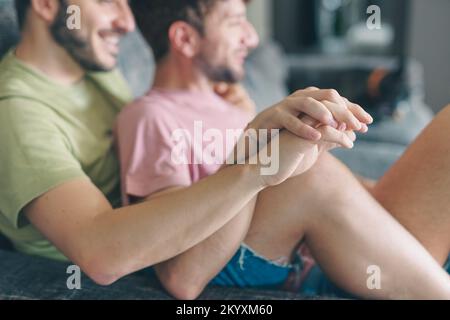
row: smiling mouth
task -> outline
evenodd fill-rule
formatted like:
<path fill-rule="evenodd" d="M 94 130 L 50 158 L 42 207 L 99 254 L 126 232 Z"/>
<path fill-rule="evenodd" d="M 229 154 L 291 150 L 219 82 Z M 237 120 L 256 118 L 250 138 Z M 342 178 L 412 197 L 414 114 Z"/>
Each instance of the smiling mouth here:
<path fill-rule="evenodd" d="M 110 34 L 100 34 L 102 40 L 109 53 L 115 56 L 119 53 L 119 45 L 121 37 L 121 36 L 117 34 L 113 34 L 109 33 Z"/>

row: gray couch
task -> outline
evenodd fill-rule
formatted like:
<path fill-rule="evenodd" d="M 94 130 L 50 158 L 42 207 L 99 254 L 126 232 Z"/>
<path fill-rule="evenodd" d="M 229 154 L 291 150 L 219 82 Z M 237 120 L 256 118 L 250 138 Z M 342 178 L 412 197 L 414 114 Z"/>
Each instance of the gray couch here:
<path fill-rule="evenodd" d="M 66 287 L 66 264 L 35 257 L 26 256 L 12 251 L 8 241 L 0 236 L 0 299 L 166 299 L 170 298 L 160 287 L 156 279 L 146 274 L 140 273 L 126 277 L 110 287 L 97 286 L 85 277 L 82 282 L 82 290 L 69 291 Z M 431 114 L 422 102 L 420 85 L 415 96 L 407 105 L 405 114 L 401 119 L 385 121 L 373 127 L 370 134 L 362 137 L 352 152 L 337 150 L 336 155 L 356 172 L 374 178 L 380 177 L 391 164 L 399 157 L 406 147 L 431 118 Z M 254 52 L 247 62 L 247 78 L 244 84 L 256 102 L 260 110 L 280 100 L 288 93 L 285 84 L 289 68 L 280 49 L 274 43 L 267 43 Z M 124 39 L 120 61 L 120 66 L 135 95 L 139 96 L 147 90 L 151 82 L 153 71 L 153 60 L 151 51 L 145 44 L 139 33 L 133 33 Z M 306 298 L 296 294 L 272 291 L 208 288 L 201 297 L 205 299 L 299 299 Z M 0 0 L 0 56 L 16 43 L 18 37 L 12 0 Z"/>

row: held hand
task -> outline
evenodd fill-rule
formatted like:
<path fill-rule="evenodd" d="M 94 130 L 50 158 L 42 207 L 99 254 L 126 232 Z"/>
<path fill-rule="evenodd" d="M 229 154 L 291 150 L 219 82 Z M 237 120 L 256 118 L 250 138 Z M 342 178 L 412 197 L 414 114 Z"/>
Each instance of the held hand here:
<path fill-rule="evenodd" d="M 252 115 L 252 116 L 256 114 L 256 105 L 250 97 L 244 87 L 240 84 L 230 84 L 222 82 L 215 85 L 214 88 L 215 93 L 220 96 L 229 103 L 236 106 Z"/>
<path fill-rule="evenodd" d="M 276 105 L 266 110 L 260 114 L 249 124 L 249 128 L 258 129 L 286 129 L 297 136 L 309 140 L 318 141 L 322 138 L 321 131 L 302 121 L 301 116 L 306 115 L 324 125 L 338 128 L 338 123 L 345 123 L 348 129 L 363 132 L 367 132 L 367 125 L 373 122 L 372 117 L 359 106 L 340 96 L 336 90 L 323 90 L 315 88 L 310 88 L 298 91 Z"/>
<path fill-rule="evenodd" d="M 308 125 L 315 128 L 321 132 L 322 136 L 321 140 L 318 141 L 317 144 L 321 153 L 337 148 L 341 147 L 342 148 L 352 149 L 356 140 L 356 134 L 351 130 L 347 130 L 347 127 L 345 123 L 341 123 L 337 128 L 333 128 L 329 126 L 325 126 L 321 124 L 317 121 L 308 116 L 303 116 L 302 121 Z"/>
<path fill-rule="evenodd" d="M 320 141 L 313 141 L 302 139 L 286 130 L 280 133 L 276 140 L 272 140 L 264 149 L 260 151 L 259 155 L 269 153 L 273 161 L 277 161 L 277 170 L 268 175 L 262 175 L 261 179 L 266 186 L 272 186 L 277 185 L 292 177 L 299 175 L 309 170 L 316 162 L 321 154 L 332 149 L 340 147 L 349 149 L 353 148 L 356 137 L 355 133 L 351 130 L 347 130 L 346 124 L 341 124 L 336 129 L 330 126 L 324 126 L 308 116 L 303 116 L 302 120 L 306 124 L 317 129 L 321 136 Z M 273 143 L 278 143 L 278 148 L 273 148 Z M 275 157 L 272 156 L 277 152 Z M 272 161 L 271 166 L 274 166 Z"/>

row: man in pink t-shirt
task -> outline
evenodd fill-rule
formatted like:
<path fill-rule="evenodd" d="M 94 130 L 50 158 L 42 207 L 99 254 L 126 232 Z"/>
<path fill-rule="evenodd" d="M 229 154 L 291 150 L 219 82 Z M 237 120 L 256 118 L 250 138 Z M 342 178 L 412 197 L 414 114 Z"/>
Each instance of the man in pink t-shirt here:
<path fill-rule="evenodd" d="M 131 1 L 138 25 L 154 51 L 157 64 L 154 86 L 147 94 L 130 105 L 119 115 L 116 131 L 121 167 L 124 203 L 137 203 L 150 200 L 138 208 L 151 203 L 154 215 L 176 194 L 178 202 L 172 204 L 178 213 L 159 214 L 160 223 L 155 228 L 167 230 L 173 220 L 172 230 L 184 230 L 171 239 L 154 238 L 147 246 L 159 248 L 154 269 L 163 286 L 175 297 L 185 299 L 196 298 L 208 283 L 224 286 L 279 288 L 285 285 L 308 294 L 343 294 L 314 262 L 305 246 L 305 242 L 332 281 L 352 294 L 369 298 L 394 297 L 404 293 L 413 297 L 447 293 L 442 283 L 448 280 L 439 267 L 410 235 L 382 209 L 348 171 L 326 152 L 330 149 L 340 147 L 352 148 L 356 131 L 366 132 L 371 119 L 360 107 L 341 97 L 334 91 L 311 88 L 297 92 L 285 103 L 295 111 L 301 104 L 303 109 L 286 121 L 280 134 L 242 135 L 244 128 L 248 132 L 261 127 L 252 117 L 252 103 L 238 83 L 244 76 L 243 63 L 249 51 L 257 45 L 259 39 L 247 18 L 245 0 L 197 0 Z M 226 183 L 215 185 L 215 189 L 223 187 L 222 203 L 212 202 L 207 197 L 194 199 L 200 209 L 223 214 L 235 210 L 240 211 L 224 225 L 213 221 L 208 225 L 185 206 L 194 200 L 187 195 L 206 193 L 211 187 L 211 179 L 236 166 L 241 159 L 250 162 L 255 160 L 263 168 L 261 155 L 268 150 L 271 156 L 277 153 L 280 163 L 295 159 L 293 167 L 280 165 L 275 176 L 260 177 L 270 187 L 251 194 L 244 203 L 236 201 Z M 384 284 L 380 290 L 371 290 L 367 285 L 367 269 L 375 265 L 383 268 L 383 279 L 398 279 Z M 232 149 L 240 135 L 240 142 L 269 139 L 268 144 L 259 144 L 259 149 L 244 148 L 244 158 L 233 156 Z M 189 242 L 194 228 L 180 228 L 181 216 L 190 225 L 203 224 L 201 243 Z M 427 291 L 408 279 L 421 278 L 429 274 L 437 274 Z M 239 175 L 222 177 L 233 181 L 242 193 L 245 183 Z M 306 141 L 291 133 L 306 130 L 311 133 Z M 277 117 L 277 112 L 271 111 L 254 118 Z M 317 116 L 325 110 L 333 119 Z M 164 256 L 163 247 L 170 247 L 172 251 Z M 401 264 L 415 267 L 411 269 L 398 269 Z M 424 266 L 414 264 L 418 258 Z M 174 257 L 173 248 L 180 248 Z M 279 183 L 279 176 L 287 179 Z M 186 251 L 186 243 L 192 243 Z"/>
<path fill-rule="evenodd" d="M 153 88 L 143 97 L 135 101 L 122 112 L 117 123 L 121 165 L 123 200 L 126 205 L 130 203 L 129 197 L 140 198 L 145 198 L 159 191 L 172 187 L 186 187 L 216 172 L 225 162 L 227 156 L 232 152 L 236 143 L 235 139 L 227 143 L 225 138 L 234 132 L 233 137 L 239 138 L 240 134 L 253 117 L 251 113 L 243 110 L 230 104 L 213 92 L 207 92 Z M 213 154 L 207 152 L 208 147 L 212 142 L 220 144 L 220 152 Z M 215 133 L 222 141 L 212 141 L 212 137 L 208 141 L 203 137 L 210 132 Z M 174 159 L 178 150 L 182 153 L 183 159 Z"/>

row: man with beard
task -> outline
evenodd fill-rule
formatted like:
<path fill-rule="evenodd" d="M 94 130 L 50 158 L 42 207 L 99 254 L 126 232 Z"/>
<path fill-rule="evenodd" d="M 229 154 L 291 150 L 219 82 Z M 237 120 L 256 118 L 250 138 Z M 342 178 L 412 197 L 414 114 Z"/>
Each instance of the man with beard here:
<path fill-rule="evenodd" d="M 423 284 L 417 287 L 407 280 L 419 279 L 412 274 L 428 269 L 428 276 L 440 278 L 441 283 L 436 285 L 444 291 L 448 290 L 449 276 L 425 254 L 418 244 L 366 191 L 346 169 L 326 152 L 337 145 L 351 148 L 351 141 L 332 139 L 339 136 L 339 131 L 331 128 L 319 141 L 312 144 L 308 141 L 299 144 L 295 150 L 301 157 L 296 170 L 287 181 L 262 191 L 249 200 L 238 215 L 204 241 L 177 256 L 156 265 L 154 269 L 161 282 L 170 293 L 179 298 L 195 298 L 208 283 L 224 286 L 280 288 L 292 273 L 301 292 L 312 294 L 340 294 L 321 269 L 336 283 L 347 291 L 359 296 L 373 298 L 405 298 L 423 294 Z M 244 62 L 248 52 L 258 44 L 258 38 L 246 15 L 246 0 L 164 0 L 142 1 L 137 0 L 130 3 L 140 29 L 154 51 L 157 66 L 154 84 L 148 93 L 131 104 L 119 116 L 117 124 L 118 147 L 121 163 L 124 203 L 137 203 L 168 200 L 173 194 L 196 187 L 221 169 L 228 155 L 221 148 L 210 148 L 215 142 L 222 146 L 229 144 L 227 131 L 255 127 L 250 122 L 252 105 L 242 88 L 237 84 L 244 76 Z M 374 264 L 382 270 L 381 290 L 371 290 L 367 283 L 367 273 Z M 315 107 L 327 106 L 339 121 L 336 102 L 322 99 Z M 292 137 L 288 131 L 279 135 L 280 155 Z M 195 218 L 195 212 L 180 208 L 187 222 Z M 322 268 L 314 266 L 304 244 L 309 247 Z M 217 162 L 206 160 L 212 150 L 223 157 Z M 195 139 L 199 122 L 203 125 L 203 140 Z M 159 212 L 161 221 L 170 221 L 171 217 Z M 320 94 L 320 90 L 311 88 L 306 91 L 313 95 Z M 441 246 L 445 254 L 444 261 L 448 254 L 446 243 L 442 241 Z M 234 205 L 234 199 L 225 193 L 229 205 Z M 211 200 L 205 195 L 200 201 L 208 204 Z M 335 144 L 326 143 L 330 138 Z M 359 129 L 351 125 L 350 130 Z M 351 138 L 351 130 L 346 134 Z"/>
<path fill-rule="evenodd" d="M 127 0 L 16 0 L 18 16 L 22 31 L 22 38 L 18 46 L 10 51 L 0 64 L 0 177 L 0 231 L 10 239 L 18 251 L 49 258 L 72 261 L 97 283 L 107 285 L 130 273 L 173 258 L 203 242 L 237 217 L 257 194 L 274 186 L 290 187 L 284 183 L 300 165 L 302 149 L 307 141 L 316 147 L 325 137 L 338 144 L 348 144 L 342 132 L 323 126 L 316 129 L 296 117 L 305 114 L 325 125 L 337 126 L 332 116 L 352 130 L 365 130 L 365 124 L 370 122 L 370 117 L 358 107 L 346 101 L 333 90 L 306 90 L 298 92 L 253 119 L 248 126 L 256 129 L 285 128 L 294 134 L 283 133 L 286 141 L 280 147 L 280 171 L 271 177 L 259 176 L 261 165 L 239 165 L 227 167 L 191 186 L 147 202 L 116 209 L 120 201 L 119 166 L 113 151 L 111 130 L 114 118 L 124 104 L 130 100 L 129 90 L 116 70 L 119 37 L 134 29 L 134 21 Z M 363 268 L 356 268 L 351 276 L 359 279 L 347 290 L 366 296 L 448 297 L 447 277 L 423 248 L 386 214 L 375 214 L 360 213 L 367 224 L 385 226 L 383 237 L 396 240 L 397 245 L 385 245 L 386 253 L 373 249 L 375 240 L 381 235 L 370 231 L 368 236 L 359 237 L 366 229 L 352 231 L 342 240 L 357 243 L 369 239 L 361 247 L 372 253 L 368 256 L 352 247 Z M 338 208 L 321 214 L 336 213 L 336 221 L 343 217 L 343 206 L 354 208 L 345 196 L 356 193 L 361 202 L 369 196 L 343 168 L 321 161 L 301 178 L 308 179 L 309 194 L 301 195 L 312 199 L 301 205 L 324 202 Z M 336 224 L 331 221 L 309 233 L 316 238 L 323 238 L 323 257 L 335 262 L 342 269 L 356 267 L 340 251 L 348 249 L 337 239 L 329 241 L 327 234 L 333 235 Z M 387 280 L 397 277 L 399 281 L 387 281 L 381 292 L 369 292 L 365 285 L 366 267 L 371 257 L 371 264 L 390 260 L 382 274 Z M 181 298 L 193 298 L 203 287 L 192 287 L 190 282 L 175 284 L 186 275 L 175 272 L 167 276 L 173 286 L 172 293 Z M 62 19 L 69 5 L 78 5 L 81 13 L 81 30 L 65 30 Z M 396 275 L 392 266 L 403 263 L 411 267 Z M 352 225 L 348 219 L 339 222 L 341 232 Z M 323 189 L 324 173 L 333 192 Z M 280 222 L 289 218 L 288 214 L 279 212 Z M 350 283 L 348 274 L 343 283 Z M 354 226 L 363 223 L 358 218 Z M 300 180 L 291 179 L 296 186 Z M 400 247 L 405 251 L 392 252 Z M 355 211 L 366 211 L 356 206 Z M 344 183 L 346 188 L 336 188 Z"/>
<path fill-rule="evenodd" d="M 18 251 L 53 259 L 73 261 L 95 281 L 101 284 L 110 284 L 125 275 L 170 258 L 204 240 L 237 214 L 242 207 L 258 192 L 267 187 L 267 182 L 259 176 L 259 166 L 235 166 L 227 168 L 205 181 L 205 187 L 199 187 L 174 194 L 170 199 L 117 209 L 120 205 L 120 169 L 113 148 L 112 129 L 115 118 L 122 107 L 133 98 L 116 68 L 120 37 L 136 27 L 127 0 L 17 0 L 16 5 L 21 34 L 21 42 L 3 58 L 0 64 L 0 174 L 0 232 L 8 237 Z M 326 123 L 334 123 L 329 109 L 313 109 L 307 99 L 311 94 L 303 92 L 276 105 L 252 122 L 258 128 L 289 128 L 299 136 L 316 140 L 320 138 L 320 133 L 293 116 L 303 113 Z M 299 160 L 292 158 L 281 159 L 279 174 L 272 177 L 271 183 L 283 182 Z M 79 6 L 81 16 L 81 28 L 72 30 L 66 28 L 67 9 L 71 5 Z M 342 118 L 350 124 L 361 126 L 356 117 L 341 105 Z M 181 207 L 196 213 L 192 221 L 186 221 L 180 211 Z M 359 118 L 369 118 L 363 111 L 352 108 Z M 162 222 L 158 213 L 173 217 L 170 221 Z M 236 202 L 232 205 L 223 199 L 224 192 Z M 205 197 L 209 198 L 209 205 L 199 201 Z M 162 243 L 153 248 L 147 243 Z M 324 97 L 331 94 L 327 91 L 321 93 Z"/>

